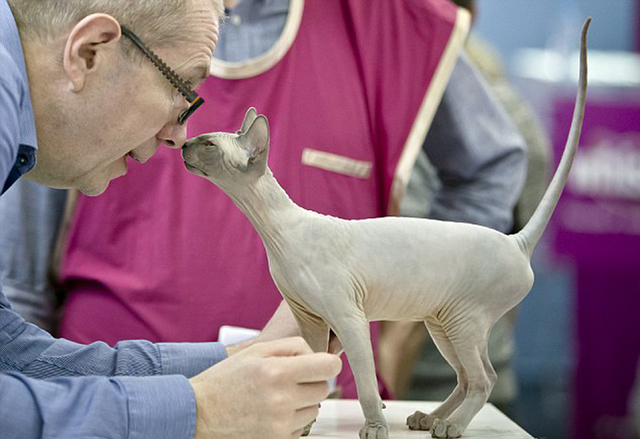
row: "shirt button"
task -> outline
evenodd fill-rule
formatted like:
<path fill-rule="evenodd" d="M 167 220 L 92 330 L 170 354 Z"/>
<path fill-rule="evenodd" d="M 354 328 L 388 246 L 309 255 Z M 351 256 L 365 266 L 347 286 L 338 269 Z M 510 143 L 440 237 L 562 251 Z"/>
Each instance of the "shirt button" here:
<path fill-rule="evenodd" d="M 18 163 L 21 165 L 23 165 L 27 164 L 28 160 L 26 156 L 24 155 L 19 155 L 18 158 Z"/>

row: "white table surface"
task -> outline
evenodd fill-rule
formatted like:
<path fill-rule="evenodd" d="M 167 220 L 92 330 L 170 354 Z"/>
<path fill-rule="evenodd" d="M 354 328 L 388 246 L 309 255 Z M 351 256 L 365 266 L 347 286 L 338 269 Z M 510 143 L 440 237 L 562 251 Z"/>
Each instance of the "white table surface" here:
<path fill-rule="evenodd" d="M 308 438 L 313 439 L 328 438 L 351 439 L 358 439 L 358 433 L 365 421 L 358 400 L 327 400 L 322 402 L 319 415 Z M 463 435 L 462 439 L 491 439 L 495 438 L 516 439 L 534 439 L 526 432 L 491 404 L 486 404 L 484 408 L 477 414 Z M 420 401 L 384 401 L 387 408 L 383 411 L 390 426 L 390 439 L 406 439 L 431 438 L 430 434 L 425 431 L 411 431 L 406 425 L 406 418 L 417 410 L 427 413 L 436 407 L 440 403 Z"/>

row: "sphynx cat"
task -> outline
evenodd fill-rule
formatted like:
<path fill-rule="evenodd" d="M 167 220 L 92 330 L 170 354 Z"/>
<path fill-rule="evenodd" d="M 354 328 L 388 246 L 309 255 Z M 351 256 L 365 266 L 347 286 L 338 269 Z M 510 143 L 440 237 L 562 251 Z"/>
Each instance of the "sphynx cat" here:
<path fill-rule="evenodd" d="M 439 350 L 456 372 L 458 384 L 448 398 L 429 414 L 417 412 L 406 420 L 410 429 L 429 430 L 436 438 L 456 438 L 462 435 L 472 419 L 485 404 L 497 378 L 487 353 L 487 341 L 493 324 L 523 299 L 531 289 L 534 277 L 530 264 L 531 255 L 546 226 L 563 190 L 578 144 L 584 112 L 587 81 L 586 42 L 589 19 L 582 30 L 579 87 L 573 119 L 564 153 L 555 175 L 537 210 L 522 231 L 510 236 L 478 225 L 412 218 L 390 217 L 360 220 L 345 220 L 306 210 L 295 204 L 280 186 L 267 166 L 269 131 L 266 117 L 249 108 L 239 132 L 205 134 L 186 142 L 182 153 L 186 167 L 191 173 L 205 177 L 225 192 L 246 215 L 258 232 L 265 246 L 272 277 L 296 318 L 301 334 L 314 351 L 327 351 L 330 330 L 334 331 L 344 348 L 355 377 L 359 400 L 366 419 L 360 434 L 361 439 L 388 439 L 389 428 L 382 411 L 383 404 L 378 391 L 368 323 L 379 320 L 404 320 L 423 321 Z"/>

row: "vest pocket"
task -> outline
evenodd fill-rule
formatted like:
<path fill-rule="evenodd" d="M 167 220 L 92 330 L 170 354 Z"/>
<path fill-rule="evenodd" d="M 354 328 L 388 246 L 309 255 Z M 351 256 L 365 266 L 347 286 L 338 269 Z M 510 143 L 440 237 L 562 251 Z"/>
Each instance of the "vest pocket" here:
<path fill-rule="evenodd" d="M 302 164 L 313 167 L 357 178 L 366 179 L 371 177 L 372 163 L 368 161 L 363 161 L 357 160 L 344 156 L 308 148 L 305 148 L 302 153 Z"/>

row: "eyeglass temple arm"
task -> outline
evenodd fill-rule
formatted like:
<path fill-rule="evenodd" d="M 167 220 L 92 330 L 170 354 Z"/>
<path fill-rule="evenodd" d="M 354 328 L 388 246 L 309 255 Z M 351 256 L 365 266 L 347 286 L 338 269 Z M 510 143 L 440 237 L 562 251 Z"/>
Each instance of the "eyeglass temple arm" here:
<path fill-rule="evenodd" d="M 145 45 L 134 33 L 124 26 L 121 25 L 122 34 L 129 38 L 145 55 L 180 92 L 191 105 L 197 100 L 202 101 L 197 104 L 197 106 L 201 105 L 203 101 L 198 95 L 196 92 L 186 85 L 176 73 L 154 52 Z"/>

